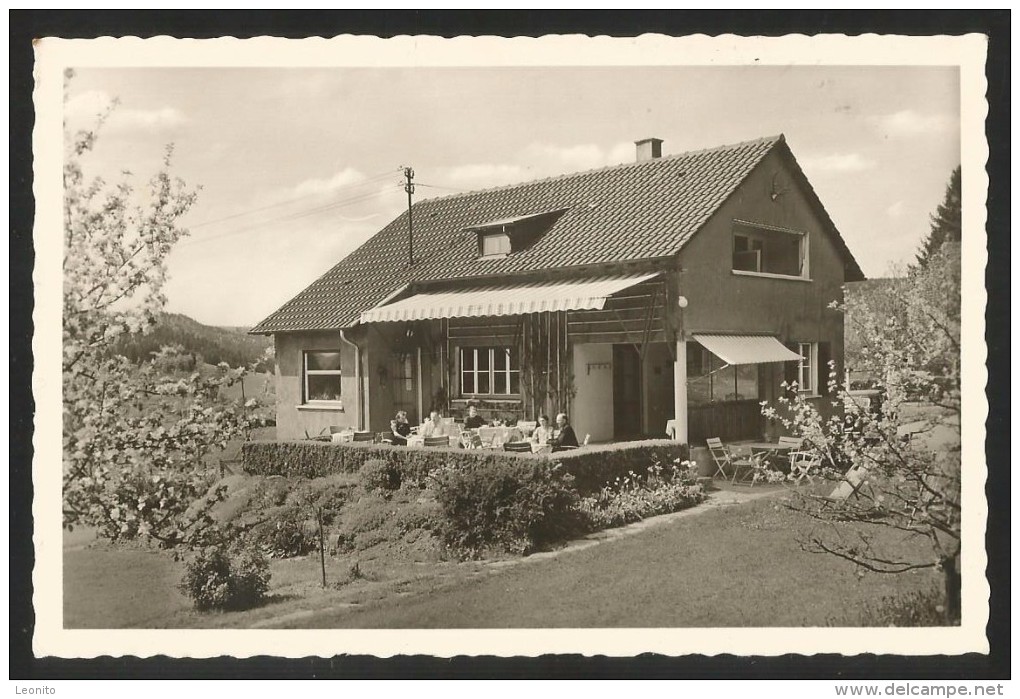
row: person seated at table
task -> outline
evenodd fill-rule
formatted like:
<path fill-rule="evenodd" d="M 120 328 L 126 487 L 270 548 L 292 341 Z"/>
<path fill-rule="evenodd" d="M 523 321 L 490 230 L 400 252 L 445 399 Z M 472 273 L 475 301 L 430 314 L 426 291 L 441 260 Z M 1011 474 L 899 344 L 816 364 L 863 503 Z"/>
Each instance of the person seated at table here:
<path fill-rule="evenodd" d="M 538 425 L 533 432 L 530 440 L 533 444 L 540 445 L 545 445 L 550 443 L 554 435 L 554 431 L 549 424 L 549 420 L 548 416 L 543 414 L 538 417 Z"/>
<path fill-rule="evenodd" d="M 437 410 L 432 410 L 429 417 L 419 432 L 420 436 L 425 437 L 436 437 L 449 436 L 446 426 L 442 420 L 441 413 Z"/>
<path fill-rule="evenodd" d="M 388 439 L 395 445 L 406 446 L 407 442 L 407 438 L 411 432 L 411 427 L 409 423 L 406 411 L 401 410 L 396 413 L 395 419 L 390 422 L 391 434 Z"/>
<path fill-rule="evenodd" d="M 486 425 L 485 419 L 477 415 L 477 410 L 475 406 L 469 406 L 468 411 L 468 416 L 464 422 L 464 427 L 467 429 L 476 429 Z"/>
<path fill-rule="evenodd" d="M 561 449 L 579 446 L 575 433 L 569 422 L 568 416 L 564 413 L 559 413 L 556 417 L 557 428 L 550 442 L 553 447 L 554 451 Z"/>

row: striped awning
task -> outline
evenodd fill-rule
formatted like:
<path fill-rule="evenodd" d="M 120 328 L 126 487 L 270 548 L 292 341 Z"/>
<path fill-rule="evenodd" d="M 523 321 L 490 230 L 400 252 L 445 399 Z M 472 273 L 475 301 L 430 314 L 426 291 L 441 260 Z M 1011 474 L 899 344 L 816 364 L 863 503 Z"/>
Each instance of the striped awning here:
<path fill-rule="evenodd" d="M 577 310 L 601 310 L 609 296 L 655 277 L 658 273 L 640 275 L 618 276 L 604 276 L 578 280 L 477 286 L 454 290 L 422 293 L 362 312 L 360 323 L 373 323 L 463 317 L 502 316 L 546 312 Z"/>
<path fill-rule="evenodd" d="M 751 364 L 800 360 L 801 356 L 786 347 L 773 336 L 760 335 L 695 334 L 693 339 L 729 365 Z"/>

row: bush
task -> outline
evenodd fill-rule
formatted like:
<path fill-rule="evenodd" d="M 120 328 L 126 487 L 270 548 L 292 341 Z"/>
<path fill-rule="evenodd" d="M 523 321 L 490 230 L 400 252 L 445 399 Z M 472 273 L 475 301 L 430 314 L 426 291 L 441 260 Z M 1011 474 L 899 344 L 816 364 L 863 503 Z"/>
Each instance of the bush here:
<path fill-rule="evenodd" d="M 368 492 L 379 491 L 387 492 L 399 489 L 402 481 L 400 469 L 392 463 L 379 459 L 374 459 L 365 462 L 359 473 L 359 480 L 362 487 Z"/>
<path fill-rule="evenodd" d="M 339 473 L 356 473 L 369 461 L 382 460 L 397 470 L 402 484 L 425 485 L 429 474 L 452 464 L 462 467 L 479 468 L 501 468 L 520 463 L 562 464 L 562 470 L 574 476 L 574 484 L 579 493 L 592 493 L 632 471 L 641 475 L 654 463 L 690 458 L 687 446 L 675 441 L 664 439 L 596 446 L 545 455 L 537 455 L 485 450 L 468 450 L 453 448 L 414 448 L 354 443 L 337 444 L 306 441 L 281 442 L 277 441 L 247 442 L 241 447 L 245 472 L 257 475 L 315 478 Z"/>
<path fill-rule="evenodd" d="M 194 603 L 199 610 L 219 609 L 234 610 L 246 609 L 257 605 L 264 600 L 269 587 L 270 573 L 267 560 L 259 553 L 249 550 L 237 552 L 220 545 L 201 550 L 187 565 L 184 577 L 179 587 Z"/>
<path fill-rule="evenodd" d="M 542 460 L 518 459 L 487 466 L 475 464 L 443 469 L 435 474 L 436 497 L 443 517 L 439 533 L 446 545 L 463 556 L 476 556 L 489 548 L 519 554 L 528 553 L 546 544 L 563 539 L 581 528 L 575 507 L 577 496 L 572 477 Z"/>
<path fill-rule="evenodd" d="M 281 519 L 272 524 L 255 528 L 249 539 L 251 545 L 271 558 L 287 558 L 305 555 L 317 549 L 319 543 L 317 531 L 309 531 L 302 521 L 294 519 Z"/>
<path fill-rule="evenodd" d="M 826 624 L 833 626 L 898 627 L 925 627 L 959 625 L 960 618 L 948 619 L 945 609 L 945 593 L 937 584 L 924 589 L 917 590 L 894 596 L 885 596 L 876 602 L 869 603 L 859 610 L 855 618 L 829 618 Z"/>

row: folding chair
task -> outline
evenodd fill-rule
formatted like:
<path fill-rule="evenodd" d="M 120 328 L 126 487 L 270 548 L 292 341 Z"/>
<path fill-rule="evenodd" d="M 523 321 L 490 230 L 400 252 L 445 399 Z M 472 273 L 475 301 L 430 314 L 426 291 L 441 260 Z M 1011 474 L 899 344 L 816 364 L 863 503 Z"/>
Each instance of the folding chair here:
<path fill-rule="evenodd" d="M 866 484 L 867 469 L 861 466 L 855 466 L 849 470 L 844 474 L 844 478 L 829 495 L 826 499 L 831 502 L 835 502 L 844 501 L 858 494 L 858 491 Z"/>
<path fill-rule="evenodd" d="M 810 484 L 815 480 L 812 471 L 818 469 L 822 463 L 821 455 L 814 452 L 800 451 L 793 451 L 788 454 L 790 466 L 790 473 L 798 485 L 805 477 Z"/>
<path fill-rule="evenodd" d="M 591 436 L 590 434 L 586 434 L 582 442 L 581 446 L 583 447 L 588 446 L 590 442 Z"/>
<path fill-rule="evenodd" d="M 423 445 L 426 447 L 448 447 L 451 439 L 447 436 L 435 436 L 433 437 L 424 437 Z"/>
<path fill-rule="evenodd" d="M 366 431 L 361 432 L 355 432 L 353 436 L 353 442 L 374 442 L 375 436 L 372 432 Z"/>
<path fill-rule="evenodd" d="M 748 468 L 753 466 L 752 461 L 735 458 L 729 448 L 723 444 L 721 438 L 708 438 L 706 442 L 716 467 L 716 471 L 712 478 L 716 475 L 720 475 L 725 479 L 731 478 L 725 473 L 725 468 L 729 467 L 733 469 L 733 476 L 734 482 L 740 468 Z"/>
<path fill-rule="evenodd" d="M 803 444 L 803 439 L 799 437 L 781 436 L 778 440 L 777 446 L 782 449 L 786 449 L 787 448 L 795 450 L 800 450 Z"/>

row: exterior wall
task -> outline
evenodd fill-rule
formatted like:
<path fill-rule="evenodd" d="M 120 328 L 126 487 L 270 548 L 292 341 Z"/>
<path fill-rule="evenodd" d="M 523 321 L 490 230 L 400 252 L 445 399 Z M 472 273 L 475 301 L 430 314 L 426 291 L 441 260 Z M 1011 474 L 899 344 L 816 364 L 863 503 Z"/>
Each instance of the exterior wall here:
<path fill-rule="evenodd" d="M 358 427 L 357 388 L 354 371 L 355 351 L 340 341 L 338 332 L 332 332 L 280 334 L 274 336 L 277 365 L 276 373 L 277 409 L 277 438 L 282 439 L 299 439 L 329 432 L 329 426 Z M 341 354 L 341 395 L 342 407 L 308 405 L 303 403 L 303 352 L 307 350 L 339 350 Z"/>
<path fill-rule="evenodd" d="M 612 441 L 614 434 L 613 399 L 613 346 L 609 344 L 594 344 L 588 343 L 573 345 L 573 368 L 576 393 L 574 398 L 571 422 L 580 439 L 585 434 L 590 434 L 592 442 Z"/>
<path fill-rule="evenodd" d="M 776 334 L 783 342 L 828 342 L 839 371 L 843 365 L 843 318 L 841 312 L 827 308 L 832 301 L 842 301 L 842 286 L 845 276 L 843 260 L 837 248 L 825 232 L 825 224 L 815 213 L 806 196 L 797 186 L 780 154 L 773 151 L 681 252 L 680 292 L 690 303 L 681 313 L 681 323 L 686 338 L 698 332 L 741 333 L 763 332 Z M 735 219 L 807 232 L 809 280 L 736 275 L 732 270 L 732 233 Z M 764 365 L 763 377 L 767 377 L 763 399 L 774 400 L 779 394 L 778 384 L 783 380 L 783 367 Z M 779 425 L 767 425 L 768 436 L 778 435 Z M 827 400 L 817 400 L 818 407 L 824 411 L 829 408 Z"/>
<path fill-rule="evenodd" d="M 647 348 L 644 361 L 643 374 L 644 387 L 643 394 L 643 423 L 642 427 L 644 434 L 661 438 L 665 436 L 665 427 L 668 420 L 673 418 L 674 410 L 673 371 L 673 361 L 669 346 L 664 343 L 650 343 Z"/>

